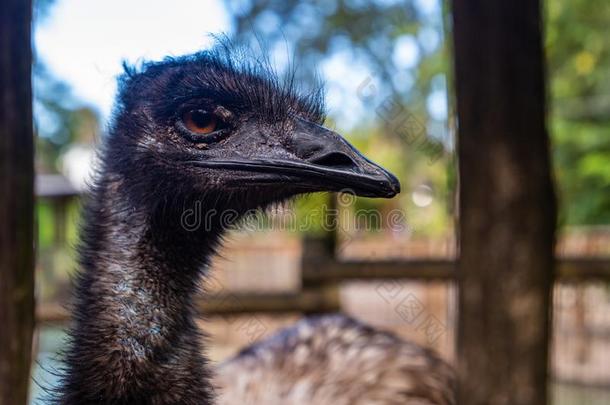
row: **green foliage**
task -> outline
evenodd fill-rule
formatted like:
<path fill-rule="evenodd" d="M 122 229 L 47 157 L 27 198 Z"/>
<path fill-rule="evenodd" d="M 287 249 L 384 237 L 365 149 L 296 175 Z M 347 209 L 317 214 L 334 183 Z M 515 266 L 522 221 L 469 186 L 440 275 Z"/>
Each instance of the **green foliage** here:
<path fill-rule="evenodd" d="M 562 222 L 569 224 L 610 224 L 610 82 L 608 78 L 610 70 L 610 3 L 606 0 L 548 0 L 546 14 L 546 46 L 550 84 L 550 124 L 554 161 L 562 210 Z"/>
<path fill-rule="evenodd" d="M 406 224 L 417 234 L 445 233 L 451 225 L 450 171 L 446 141 L 448 137 L 446 123 L 433 121 L 428 114 L 425 102 L 433 91 L 445 90 L 446 76 L 449 65 L 448 50 L 443 37 L 443 18 L 440 1 L 435 13 L 419 8 L 416 2 L 365 0 L 325 0 L 306 2 L 275 0 L 228 1 L 234 20 L 234 35 L 240 43 L 250 44 L 254 49 L 260 46 L 272 52 L 288 53 L 290 58 L 298 63 L 297 78 L 306 83 L 312 82 L 323 63 L 339 54 L 347 56 L 351 68 L 364 70 L 362 80 L 369 74 L 373 96 L 361 97 L 357 90 L 363 83 L 354 83 L 353 88 L 344 92 L 343 97 L 359 97 L 365 111 L 356 120 L 356 124 L 351 130 L 342 132 L 363 153 L 396 174 L 401 180 L 403 192 L 398 199 L 388 200 L 357 199 L 351 209 L 361 213 L 375 210 L 386 212 L 397 209 L 407 213 Z M 410 66 L 403 65 L 393 57 L 397 44 L 403 40 L 411 41 L 416 47 L 416 62 Z M 434 189 L 434 201 L 429 207 L 416 207 L 410 197 L 412 191 L 422 183 Z M 298 201 L 297 212 L 300 218 L 312 212 L 318 212 L 328 199 L 315 196 Z M 429 135 L 429 127 L 435 125 L 443 130 L 434 132 L 440 140 Z M 330 116 L 327 125 L 333 128 L 337 117 Z M 313 232 L 321 230 L 318 225 Z"/>
<path fill-rule="evenodd" d="M 45 201 L 39 201 L 36 205 L 36 215 L 38 226 L 38 240 L 37 247 L 44 249 L 48 248 L 52 245 L 54 234 L 53 230 L 54 225 L 52 205 Z"/>
<path fill-rule="evenodd" d="M 380 93 L 389 94 L 409 104 L 411 111 L 416 106 L 423 111 L 423 102 L 431 89 L 433 76 L 447 72 L 447 52 L 443 40 L 443 18 L 439 9 L 438 15 L 432 16 L 417 7 L 413 1 L 347 0 L 319 0 L 307 2 L 276 0 L 227 1 L 229 11 L 233 13 L 234 35 L 239 42 L 249 44 L 254 48 L 262 46 L 268 50 L 286 54 L 298 63 L 300 79 L 311 82 L 322 61 L 339 52 L 347 52 L 356 63 L 366 63 L 369 71 L 382 79 Z M 406 38 L 415 40 L 419 57 L 418 65 L 407 70 L 393 62 L 392 56 L 397 40 Z M 414 74 L 413 87 L 404 92 L 407 80 L 404 73 Z"/>

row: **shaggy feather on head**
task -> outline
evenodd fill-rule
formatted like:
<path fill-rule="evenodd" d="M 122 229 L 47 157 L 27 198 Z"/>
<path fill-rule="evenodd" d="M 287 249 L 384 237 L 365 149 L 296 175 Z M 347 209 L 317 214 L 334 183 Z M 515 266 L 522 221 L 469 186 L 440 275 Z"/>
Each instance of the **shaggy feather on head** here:
<path fill-rule="evenodd" d="M 226 40 L 219 40 L 213 49 L 178 57 L 168 57 L 161 61 L 142 63 L 139 67 L 125 65 L 125 72 L 119 79 L 119 92 L 103 163 L 108 170 L 130 176 L 133 190 L 132 196 L 138 203 L 149 204 L 169 194 L 173 199 L 196 195 L 201 198 L 219 191 L 227 195 L 236 187 L 226 187 L 226 176 L 212 172 L 201 173 L 202 169 L 194 169 L 184 163 L 193 160 L 227 156 L 234 150 L 239 157 L 265 147 L 270 148 L 278 142 L 296 117 L 321 125 L 324 120 L 323 88 L 318 84 L 307 93 L 299 88 L 294 79 L 294 70 L 283 76 L 278 75 L 265 58 L 258 58 L 249 50 L 238 47 Z M 199 110 L 222 113 L 222 128 L 209 136 L 198 136 L 181 125 L 182 115 L 191 110 Z M 266 140 L 258 144 L 252 139 L 247 140 L 239 136 L 239 131 L 260 132 L 266 130 Z M 281 151 L 269 151 L 270 155 L 291 156 Z M 134 172 L 133 167 L 139 167 L 138 173 Z"/>
<path fill-rule="evenodd" d="M 249 52 L 221 40 L 213 49 L 186 56 L 167 58 L 159 62 L 146 62 L 139 68 L 128 67 L 120 80 L 120 90 L 103 161 L 106 170 L 120 174 L 133 191 L 132 196 L 139 203 L 159 202 L 159 198 L 201 198 L 220 193 L 225 205 L 230 203 L 225 197 L 231 195 L 237 199 L 235 206 L 222 208 L 251 209 L 304 192 L 350 189 L 357 194 L 377 197 L 383 187 L 382 196 L 391 197 L 399 190 L 396 178 L 363 157 L 339 135 L 321 126 L 324 120 L 323 89 L 318 84 L 308 93 L 296 86 L 294 70 L 281 77 L 275 72 L 266 59 L 258 59 Z"/>

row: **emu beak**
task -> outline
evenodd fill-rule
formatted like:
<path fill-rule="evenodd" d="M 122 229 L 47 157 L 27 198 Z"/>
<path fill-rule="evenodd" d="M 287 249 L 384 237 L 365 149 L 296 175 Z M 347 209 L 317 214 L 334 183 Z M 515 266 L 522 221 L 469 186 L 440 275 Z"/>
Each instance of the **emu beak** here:
<path fill-rule="evenodd" d="M 284 184 L 293 186 L 299 191 L 342 191 L 365 197 L 392 198 L 400 192 L 400 183 L 394 175 L 366 158 L 340 135 L 326 128 L 302 119 L 297 119 L 295 127 L 289 137 L 285 147 L 297 159 L 278 159 L 259 156 L 248 159 L 213 159 L 197 162 L 197 166 L 230 170 L 238 172 L 247 172 L 246 176 L 241 176 L 235 182 L 241 185 L 249 184 L 254 185 Z"/>
<path fill-rule="evenodd" d="M 289 149 L 301 160 L 298 165 L 306 176 L 310 175 L 320 180 L 320 185 L 328 187 L 328 191 L 347 191 L 360 196 L 371 197 L 391 198 L 400 192 L 400 184 L 397 178 L 385 169 L 369 160 L 339 134 L 324 127 L 299 118 L 295 130 L 291 133 Z"/>

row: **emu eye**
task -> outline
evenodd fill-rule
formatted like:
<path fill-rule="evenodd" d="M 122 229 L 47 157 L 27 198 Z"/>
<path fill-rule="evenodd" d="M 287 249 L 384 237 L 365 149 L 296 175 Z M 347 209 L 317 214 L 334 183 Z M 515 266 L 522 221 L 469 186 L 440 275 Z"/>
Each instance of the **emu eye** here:
<path fill-rule="evenodd" d="M 203 135 L 211 134 L 217 130 L 219 126 L 218 123 L 218 119 L 215 115 L 204 110 L 189 110 L 183 114 L 182 121 L 185 127 L 190 131 L 196 134 Z"/>

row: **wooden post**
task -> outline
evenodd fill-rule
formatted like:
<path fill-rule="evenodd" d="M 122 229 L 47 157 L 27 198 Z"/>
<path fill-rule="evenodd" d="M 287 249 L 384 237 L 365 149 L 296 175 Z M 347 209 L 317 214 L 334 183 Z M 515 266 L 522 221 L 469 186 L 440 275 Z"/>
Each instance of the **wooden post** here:
<path fill-rule="evenodd" d="M 307 236 L 303 238 L 301 265 L 301 295 L 317 297 L 318 303 L 314 306 L 303 313 L 309 315 L 340 311 L 340 301 L 338 284 L 335 280 L 331 280 L 320 277 L 315 277 L 319 272 L 329 268 L 334 261 L 334 241 L 329 241 L 328 234 L 321 237 L 311 237 Z"/>
<path fill-rule="evenodd" d="M 545 89 L 540 1 L 534 0 L 453 0 L 455 69 L 458 121 L 458 151 L 460 183 L 459 210 L 460 258 L 458 268 L 459 300 L 458 355 L 459 383 L 459 403 L 471 405 L 543 404 L 547 402 L 547 375 L 550 299 L 553 270 L 553 254 L 556 208 L 550 168 L 549 143 L 545 123 Z"/>
<path fill-rule="evenodd" d="M 31 84 L 31 47 L 30 42 L 31 0 L 3 0 L 0 4 L 0 297 L 0 405 L 15 405 L 26 404 L 30 377 L 31 347 L 34 319 L 33 184 L 34 179 Z"/>

